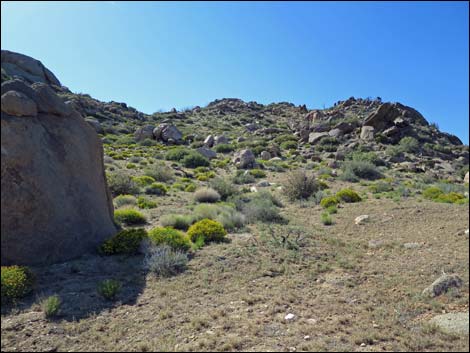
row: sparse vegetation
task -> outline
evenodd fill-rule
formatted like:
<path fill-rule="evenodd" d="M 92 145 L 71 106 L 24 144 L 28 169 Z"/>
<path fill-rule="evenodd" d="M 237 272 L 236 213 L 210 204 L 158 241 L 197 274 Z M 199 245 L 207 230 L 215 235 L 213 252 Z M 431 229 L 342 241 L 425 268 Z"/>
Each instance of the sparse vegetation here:
<path fill-rule="evenodd" d="M 214 203 L 219 201 L 221 197 L 219 193 L 215 190 L 210 188 L 204 188 L 197 190 L 194 195 L 194 198 L 196 202 L 210 203 Z"/>
<path fill-rule="evenodd" d="M 288 173 L 286 184 L 284 188 L 286 194 L 289 199 L 292 200 L 308 199 L 313 194 L 319 190 L 319 185 L 315 178 L 313 174 L 309 174 L 303 170 L 296 170 Z"/>
<path fill-rule="evenodd" d="M 61 301 L 59 297 L 60 296 L 54 295 L 48 297 L 41 302 L 41 308 L 46 318 L 49 319 L 57 317 L 60 311 Z"/>
<path fill-rule="evenodd" d="M 105 241 L 100 247 L 100 252 L 105 255 L 125 254 L 130 255 L 137 254 L 139 251 L 140 245 L 143 239 L 147 238 L 147 232 L 143 229 L 127 229 L 119 232 L 111 238 Z"/>
<path fill-rule="evenodd" d="M 146 223 L 146 217 L 140 212 L 134 209 L 119 209 L 114 212 L 114 217 L 115 221 L 119 224 L 132 225 L 138 225 Z"/>
<path fill-rule="evenodd" d="M 120 282 L 117 281 L 112 279 L 108 279 L 103 281 L 98 284 L 97 288 L 97 292 L 105 299 L 110 301 L 115 300 L 121 290 L 122 286 Z"/>
<path fill-rule="evenodd" d="M 204 219 L 197 222 L 190 227 L 187 233 L 191 240 L 191 241 L 196 242 L 198 238 L 203 238 L 205 243 L 215 241 L 215 242 L 224 240 L 227 233 L 221 223 L 208 219 Z"/>
<path fill-rule="evenodd" d="M 1 266 L 1 301 L 2 305 L 11 302 L 15 302 L 29 294 L 33 288 L 34 277 L 32 272 L 28 267 L 20 266 Z"/>
<path fill-rule="evenodd" d="M 159 246 L 166 245 L 175 250 L 188 251 L 191 247 L 191 242 L 189 238 L 183 233 L 177 230 L 170 227 L 159 227 L 151 229 L 148 233 L 149 238 L 154 245 Z"/>

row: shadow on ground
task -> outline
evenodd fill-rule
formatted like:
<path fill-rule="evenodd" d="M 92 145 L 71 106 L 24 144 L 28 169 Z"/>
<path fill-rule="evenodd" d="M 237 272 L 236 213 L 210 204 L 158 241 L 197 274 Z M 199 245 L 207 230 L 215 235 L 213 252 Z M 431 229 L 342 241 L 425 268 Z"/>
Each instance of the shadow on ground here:
<path fill-rule="evenodd" d="M 58 295 L 62 301 L 60 315 L 55 319 L 71 321 L 82 319 L 122 304 L 133 305 L 145 287 L 145 272 L 142 268 L 142 256 L 127 257 L 123 256 L 109 256 L 87 255 L 73 261 L 41 267 L 32 268 L 36 276 L 34 292 L 22 301 L 13 306 L 2 306 L 2 315 L 11 311 L 18 310 L 22 311 L 38 304 L 42 299 L 52 295 Z M 122 286 L 121 290 L 114 301 L 105 300 L 97 291 L 98 284 L 107 279 L 118 280 Z"/>

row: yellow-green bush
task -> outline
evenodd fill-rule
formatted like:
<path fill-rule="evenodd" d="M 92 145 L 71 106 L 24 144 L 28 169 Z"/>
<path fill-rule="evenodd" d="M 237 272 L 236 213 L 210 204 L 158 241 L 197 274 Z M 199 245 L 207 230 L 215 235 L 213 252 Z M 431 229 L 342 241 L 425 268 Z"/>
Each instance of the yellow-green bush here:
<path fill-rule="evenodd" d="M 468 202 L 468 199 L 465 198 L 464 195 L 456 192 L 452 192 L 446 193 L 438 187 L 433 186 L 428 188 L 423 191 L 423 196 L 426 198 L 437 202 L 450 203 L 462 204 Z"/>
<path fill-rule="evenodd" d="M 326 197 L 321 200 L 320 205 L 324 208 L 328 208 L 332 206 L 336 206 L 339 202 L 338 198 L 334 196 L 329 196 L 331 197 Z"/>
<path fill-rule="evenodd" d="M 100 246 L 99 250 L 101 254 L 107 255 L 122 254 L 126 254 L 130 255 L 138 253 L 140 245 L 143 239 L 147 237 L 147 233 L 145 229 L 128 229 L 119 232 L 114 236 L 106 241 Z"/>
<path fill-rule="evenodd" d="M 149 237 L 152 242 L 156 245 L 167 245 L 176 250 L 188 251 L 191 247 L 191 242 L 188 236 L 181 232 L 173 228 L 169 227 L 158 227 L 149 231 Z"/>
<path fill-rule="evenodd" d="M 425 198 L 433 200 L 436 199 L 444 193 L 442 190 L 437 187 L 429 187 L 423 191 L 423 195 Z"/>
<path fill-rule="evenodd" d="M 192 242 L 196 242 L 199 238 L 203 238 L 204 242 L 219 241 L 223 241 L 227 233 L 222 224 L 216 221 L 208 219 L 204 219 L 198 222 L 197 222 L 190 227 L 187 233 Z"/>
<path fill-rule="evenodd" d="M 27 267 L 21 266 L 1 266 L 1 300 L 2 304 L 19 299 L 25 296 L 31 292 L 34 280 L 33 274 Z"/>
<path fill-rule="evenodd" d="M 145 192 L 146 194 L 159 195 L 159 196 L 166 195 L 166 194 L 168 191 L 167 187 L 164 184 L 155 182 L 145 188 Z"/>
<path fill-rule="evenodd" d="M 336 196 L 338 199 L 347 203 L 352 203 L 359 202 L 362 200 L 361 198 L 354 190 L 350 189 L 343 189 L 336 193 Z"/>
<path fill-rule="evenodd" d="M 154 177 L 143 175 L 145 176 L 142 176 L 132 177 L 132 179 L 138 186 L 143 187 L 147 186 L 157 181 L 153 178 Z"/>
<path fill-rule="evenodd" d="M 136 210 L 132 209 L 119 209 L 114 212 L 114 217 L 115 221 L 119 224 L 132 225 L 142 224 L 146 223 L 146 219 L 144 215 L 140 212 Z"/>
<path fill-rule="evenodd" d="M 149 209 L 157 207 L 157 203 L 144 197 L 145 196 L 139 196 L 137 199 L 137 204 L 139 208 L 144 209 Z"/>

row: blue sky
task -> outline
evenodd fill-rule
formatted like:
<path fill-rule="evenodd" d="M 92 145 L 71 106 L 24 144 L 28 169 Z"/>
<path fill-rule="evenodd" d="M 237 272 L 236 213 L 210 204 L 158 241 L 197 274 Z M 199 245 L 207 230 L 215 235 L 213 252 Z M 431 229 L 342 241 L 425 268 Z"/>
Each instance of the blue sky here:
<path fill-rule="evenodd" d="M 122 101 L 146 113 L 198 105 L 202 106 L 217 98 L 232 97 L 263 103 L 283 101 L 306 105 L 310 108 L 322 108 L 349 97 L 381 97 L 385 101 L 397 101 L 416 108 L 431 122 L 436 122 L 442 130 L 456 134 L 468 145 L 469 113 L 469 6 L 466 2 L 266 2 L 253 3 L 233 2 L 204 3 L 160 2 L 16 2 L 1 1 L 1 37 L 2 49 L 17 51 L 41 60 L 71 91 L 87 93 L 103 101 Z"/>

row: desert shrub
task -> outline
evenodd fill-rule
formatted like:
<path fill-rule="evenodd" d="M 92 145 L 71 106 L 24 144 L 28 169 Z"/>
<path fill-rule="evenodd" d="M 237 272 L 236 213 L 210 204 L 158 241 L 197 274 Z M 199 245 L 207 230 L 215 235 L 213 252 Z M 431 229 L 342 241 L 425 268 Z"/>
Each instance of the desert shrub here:
<path fill-rule="evenodd" d="M 354 190 L 350 189 L 343 189 L 336 193 L 336 196 L 338 199 L 347 203 L 353 203 L 358 202 L 362 200 L 360 196 Z"/>
<path fill-rule="evenodd" d="M 209 166 L 210 164 L 209 160 L 205 157 L 199 153 L 194 151 L 192 151 L 182 159 L 182 161 L 183 165 L 188 168 L 195 168 L 201 166 Z"/>
<path fill-rule="evenodd" d="M 203 238 L 205 243 L 213 241 L 217 242 L 218 241 L 223 241 L 227 233 L 221 223 L 208 219 L 204 219 L 199 221 L 194 224 L 189 228 L 187 233 L 191 240 L 191 241 L 195 242 L 199 238 Z"/>
<path fill-rule="evenodd" d="M 256 178 L 247 171 L 241 170 L 237 170 L 236 174 L 233 178 L 233 183 L 236 184 L 241 185 L 245 184 L 254 183 Z"/>
<path fill-rule="evenodd" d="M 125 174 L 121 173 L 114 173 L 110 174 L 107 174 L 107 180 L 108 186 L 112 194 L 115 196 L 123 194 L 135 194 L 139 191 L 137 186 L 131 178 L 131 177 Z"/>
<path fill-rule="evenodd" d="M 426 189 L 422 193 L 425 198 L 433 200 L 436 199 L 444 193 L 440 188 L 434 186 Z"/>
<path fill-rule="evenodd" d="M 148 232 L 149 238 L 153 244 L 158 245 L 156 246 L 166 245 L 170 247 L 175 250 L 188 251 L 191 247 L 191 242 L 189 238 L 183 233 L 173 228 L 169 227 L 158 227 L 154 228 Z"/>
<path fill-rule="evenodd" d="M 330 214 L 336 214 L 338 211 L 336 206 L 328 206 L 330 207 L 326 208 L 326 212 L 328 212 Z"/>
<path fill-rule="evenodd" d="M 225 200 L 229 197 L 237 193 L 238 191 L 236 187 L 227 179 L 222 178 L 218 177 L 219 178 L 215 178 L 210 182 L 210 186 L 220 194 L 221 200 Z"/>
<path fill-rule="evenodd" d="M 203 188 L 198 190 L 197 190 L 194 195 L 195 200 L 196 202 L 213 203 L 218 202 L 221 198 L 219 193 L 215 190 L 210 188 Z"/>
<path fill-rule="evenodd" d="M 118 233 L 111 238 L 107 240 L 100 246 L 99 251 L 101 254 L 106 255 L 125 254 L 129 255 L 138 254 L 140 245 L 143 239 L 147 238 L 147 233 L 145 229 L 126 229 L 128 230 L 123 230 Z"/>
<path fill-rule="evenodd" d="M 380 181 L 369 186 L 369 190 L 373 193 L 375 194 L 378 193 L 389 192 L 394 190 L 393 186 L 389 183 L 388 183 Z"/>
<path fill-rule="evenodd" d="M 441 188 L 436 186 L 432 186 L 424 190 L 422 194 L 426 198 L 437 202 L 450 203 L 456 203 L 460 204 L 462 203 L 466 203 L 466 199 L 464 195 L 460 193 L 454 191 L 446 192 Z"/>
<path fill-rule="evenodd" d="M 258 221 L 267 223 L 271 222 L 275 222 L 282 223 L 286 221 L 280 214 L 278 208 L 282 205 L 267 191 L 261 191 L 254 194 L 246 201 L 242 199 L 238 200 L 238 204 L 237 208 L 240 209 L 250 223 Z"/>
<path fill-rule="evenodd" d="M 340 179 L 353 182 L 357 182 L 359 178 L 360 179 L 374 180 L 383 177 L 375 165 L 369 162 L 365 161 L 352 161 L 345 161 L 342 167 L 343 173 L 340 178 Z"/>
<path fill-rule="evenodd" d="M 231 152 L 236 148 L 231 144 L 219 144 L 215 146 L 215 151 L 218 153 L 227 153 Z"/>
<path fill-rule="evenodd" d="M 147 138 L 143 140 L 138 142 L 139 145 L 142 146 L 148 147 L 151 146 L 155 146 L 157 142 L 156 141 L 149 138 Z"/>
<path fill-rule="evenodd" d="M 13 266 L 1 266 L 1 303 L 15 302 L 17 300 L 22 298 L 31 292 L 33 287 L 34 277 L 32 273 L 29 268 L 22 266 Z"/>
<path fill-rule="evenodd" d="M 126 166 L 127 169 L 136 169 L 137 165 L 136 167 L 136 164 L 132 163 L 128 163 Z"/>
<path fill-rule="evenodd" d="M 172 214 L 168 215 L 165 215 L 160 218 L 160 223 L 165 227 L 173 227 L 173 228 L 186 231 L 190 226 L 193 222 L 194 218 L 192 216 L 188 215 L 177 215 Z"/>
<path fill-rule="evenodd" d="M 197 188 L 195 184 L 190 184 L 186 186 L 184 191 L 189 192 L 194 192 L 196 189 Z"/>
<path fill-rule="evenodd" d="M 150 200 L 143 196 L 139 196 L 137 199 L 137 206 L 141 209 L 151 209 L 157 207 L 157 203 L 151 200 Z"/>
<path fill-rule="evenodd" d="M 188 261 L 188 257 L 186 253 L 175 250 L 168 246 L 159 246 L 149 245 L 144 258 L 144 268 L 153 273 L 157 276 L 166 277 L 172 276 L 184 271 L 186 269 Z"/>
<path fill-rule="evenodd" d="M 116 207 L 120 207 L 126 205 L 135 205 L 137 201 L 137 200 L 134 196 L 130 195 L 119 195 L 113 200 Z"/>
<path fill-rule="evenodd" d="M 297 141 L 285 141 L 280 144 L 280 148 L 283 150 L 297 149 Z"/>
<path fill-rule="evenodd" d="M 144 187 L 149 185 L 156 181 L 154 178 L 146 175 L 142 176 L 132 177 L 132 179 L 136 185 L 137 185 L 140 187 Z"/>
<path fill-rule="evenodd" d="M 186 156 L 190 153 L 190 150 L 182 147 L 171 148 L 166 154 L 165 157 L 168 160 L 177 161 L 181 161 Z"/>
<path fill-rule="evenodd" d="M 262 170 L 258 169 L 253 169 L 248 172 L 256 178 L 262 178 L 266 177 L 266 173 Z"/>
<path fill-rule="evenodd" d="M 230 231 L 244 227 L 245 221 L 245 216 L 241 213 L 236 210 L 232 207 L 225 205 L 220 205 L 202 204 L 195 207 L 193 214 L 193 220 L 198 221 L 204 219 L 209 219 L 217 221 L 221 223 L 225 229 Z"/>
<path fill-rule="evenodd" d="M 294 200 L 307 199 L 313 194 L 319 190 L 319 186 L 313 174 L 309 174 L 304 170 L 296 170 L 291 172 L 287 175 L 287 179 L 284 187 L 284 191 L 286 195 L 290 200 Z"/>
<path fill-rule="evenodd" d="M 164 184 L 155 182 L 145 188 L 145 192 L 146 194 L 162 196 L 165 195 L 168 191 L 167 187 Z"/>
<path fill-rule="evenodd" d="M 40 305 L 42 310 L 43 311 L 46 318 L 51 318 L 55 317 L 59 314 L 60 310 L 61 302 L 59 296 L 55 295 L 54 296 L 50 296 L 45 299 L 41 301 Z"/>
<path fill-rule="evenodd" d="M 379 165 L 383 165 L 384 164 L 383 160 L 381 160 L 375 152 L 365 152 L 355 151 L 345 156 L 349 159 L 355 161 L 359 161 L 368 162 L 373 164 L 377 166 Z"/>
<path fill-rule="evenodd" d="M 107 300 L 112 300 L 116 299 L 117 296 L 121 290 L 122 287 L 120 282 L 117 281 L 112 279 L 108 279 L 103 281 L 99 283 L 97 287 L 97 291 L 101 296 Z"/>
<path fill-rule="evenodd" d="M 141 224 L 146 223 L 146 219 L 144 215 L 138 211 L 134 209 L 119 209 L 114 212 L 114 218 L 115 220 L 118 224 L 133 225 Z"/>
<path fill-rule="evenodd" d="M 332 217 L 331 217 L 330 213 L 326 212 L 325 212 L 321 214 L 321 220 L 322 224 L 327 225 L 332 225 L 333 223 Z"/>
<path fill-rule="evenodd" d="M 399 142 L 399 146 L 401 151 L 403 152 L 414 153 L 418 152 L 420 147 L 418 140 L 412 137 L 408 136 L 402 138 Z"/>
<path fill-rule="evenodd" d="M 165 163 L 157 163 L 151 166 L 150 166 L 144 170 L 144 175 L 152 177 L 155 181 L 162 182 L 167 182 L 173 180 L 174 176 L 172 169 L 164 164 Z"/>
<path fill-rule="evenodd" d="M 320 206 L 327 209 L 328 208 L 334 206 L 335 206 L 340 202 L 337 197 L 333 196 L 323 198 L 320 202 Z"/>

